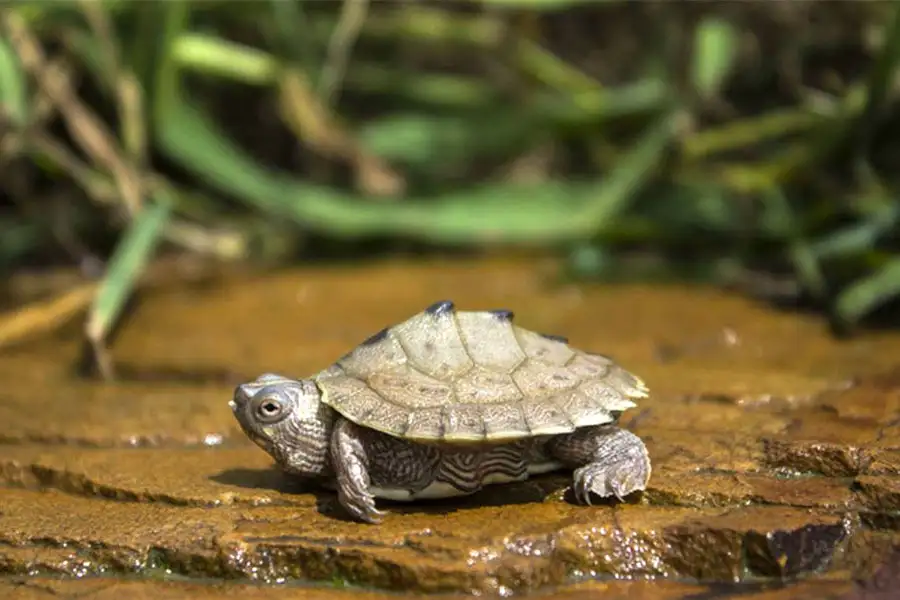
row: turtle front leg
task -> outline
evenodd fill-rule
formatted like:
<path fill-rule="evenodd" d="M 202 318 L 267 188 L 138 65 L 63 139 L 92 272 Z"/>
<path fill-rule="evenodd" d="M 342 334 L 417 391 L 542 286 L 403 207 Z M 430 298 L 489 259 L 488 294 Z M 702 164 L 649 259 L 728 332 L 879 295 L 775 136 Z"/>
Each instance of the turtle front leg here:
<path fill-rule="evenodd" d="M 384 513 L 376 508 L 374 496 L 370 491 L 370 476 L 369 472 L 372 459 L 364 442 L 364 436 L 357 425 L 341 417 L 336 424 L 332 433 L 330 450 L 332 463 L 335 474 L 339 502 L 354 518 L 372 524 L 379 523 Z"/>
<path fill-rule="evenodd" d="M 591 505 L 590 493 L 605 497 L 614 496 L 621 500 L 630 493 L 645 489 L 651 473 L 651 465 L 647 450 L 641 439 L 629 431 L 613 426 L 605 425 L 579 429 L 572 433 L 559 435 L 548 441 L 547 449 L 552 456 L 575 470 L 573 474 L 573 491 L 577 501 Z"/>

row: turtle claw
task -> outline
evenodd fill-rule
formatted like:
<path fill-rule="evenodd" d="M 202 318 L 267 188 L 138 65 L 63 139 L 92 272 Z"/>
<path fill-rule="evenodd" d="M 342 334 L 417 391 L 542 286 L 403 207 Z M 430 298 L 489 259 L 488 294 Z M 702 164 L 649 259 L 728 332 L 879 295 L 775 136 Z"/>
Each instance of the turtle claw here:
<path fill-rule="evenodd" d="M 631 461 L 625 460 L 609 464 L 601 463 L 591 463 L 576 470 L 573 474 L 573 492 L 577 501 L 588 506 L 592 505 L 591 495 L 593 494 L 602 498 L 614 497 L 621 501 L 632 492 L 644 489 L 646 478 L 642 477 L 636 477 L 636 473 L 646 472 L 642 464 L 636 464 Z"/>
<path fill-rule="evenodd" d="M 588 506 L 592 505 L 590 494 L 596 478 L 597 470 L 594 465 L 588 465 L 578 469 L 574 472 L 573 487 L 573 492 L 577 501 Z"/>
<path fill-rule="evenodd" d="M 616 493 L 611 488 L 609 480 L 609 470 L 607 465 L 596 463 L 592 463 L 578 469 L 574 472 L 573 489 L 577 501 L 583 504 L 590 506 L 593 504 L 591 495 L 595 494 L 603 499 Z"/>
<path fill-rule="evenodd" d="M 608 486 L 611 490 L 613 495 L 620 501 L 624 501 L 624 498 L 634 491 L 645 487 L 635 482 L 634 477 L 634 471 L 625 469 L 609 479 Z"/>
<path fill-rule="evenodd" d="M 353 494 L 339 493 L 339 502 L 350 515 L 356 519 L 371 524 L 379 524 L 387 512 L 376 509 L 374 497 L 369 492 L 358 492 Z"/>

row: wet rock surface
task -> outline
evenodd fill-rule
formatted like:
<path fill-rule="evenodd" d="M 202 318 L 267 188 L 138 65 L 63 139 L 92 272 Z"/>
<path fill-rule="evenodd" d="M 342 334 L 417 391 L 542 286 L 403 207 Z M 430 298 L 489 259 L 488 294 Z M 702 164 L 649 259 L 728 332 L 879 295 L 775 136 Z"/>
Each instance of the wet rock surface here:
<path fill-rule="evenodd" d="M 872 334 L 848 341 L 833 340 L 817 319 L 772 311 L 750 301 L 708 290 L 671 287 L 557 285 L 526 265 L 497 262 L 293 271 L 147 293 L 115 343 L 113 354 L 124 379 L 111 385 L 87 381 L 73 375 L 79 348 L 78 329 L 5 352 L 0 361 L 0 564 L 0 596 L 5 598 L 220 597 L 382 598 L 387 593 L 481 594 L 573 598 L 597 596 L 656 599 L 875 598 L 899 583 L 900 483 L 900 335 Z M 243 436 L 226 405 L 235 384 L 267 370 L 300 377 L 315 372 L 385 325 L 395 323 L 441 298 L 452 298 L 462 309 L 511 308 L 529 329 L 567 335 L 576 346 L 609 354 L 646 380 L 653 393 L 622 421 L 645 440 L 655 469 L 647 492 L 625 504 L 573 505 L 566 474 L 545 476 L 522 484 L 491 487 L 470 498 L 410 505 L 383 503 L 390 512 L 381 526 L 348 522 L 330 493 L 307 489 L 274 469 L 270 459 Z"/>
<path fill-rule="evenodd" d="M 262 586 L 239 583 L 204 583 L 177 581 L 139 581 L 92 579 L 84 580 L 58 580 L 42 578 L 9 578 L 0 582 L 0 595 L 11 600 L 47 600 L 72 597 L 81 600 L 116 600 L 120 598 L 139 600 L 181 600 L 188 598 L 199 600 L 226 599 L 265 600 L 392 600 L 417 597 L 412 595 L 389 594 L 343 588 L 329 589 L 293 586 Z M 714 600 L 733 597 L 739 592 L 741 600 L 785 600 L 791 598 L 814 598 L 818 600 L 889 600 L 892 596 L 872 594 L 878 593 L 847 582 L 833 581 L 804 581 L 788 585 L 778 584 L 753 584 L 742 586 L 738 591 L 734 586 L 717 584 L 705 585 L 664 581 L 592 581 L 572 585 L 557 590 L 527 594 L 528 598 L 571 600 L 586 600 L 598 598 L 626 598 L 630 600 Z M 435 596 L 444 600 L 462 600 L 473 596 L 454 594 Z"/>

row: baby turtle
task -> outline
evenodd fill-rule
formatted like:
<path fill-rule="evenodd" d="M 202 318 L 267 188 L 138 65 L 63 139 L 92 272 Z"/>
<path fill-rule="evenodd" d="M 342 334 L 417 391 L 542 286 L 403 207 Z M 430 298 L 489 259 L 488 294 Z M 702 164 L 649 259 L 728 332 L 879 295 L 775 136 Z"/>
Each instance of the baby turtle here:
<path fill-rule="evenodd" d="M 573 490 L 577 501 L 590 504 L 590 495 L 621 498 L 646 486 L 652 469 L 647 451 L 639 437 L 616 426 L 619 415 L 649 393 L 645 383 L 606 357 L 571 348 L 565 338 L 539 334 L 514 325 L 511 311 L 458 311 L 451 301 L 442 301 L 399 324 L 375 334 L 330 367 L 308 379 L 298 380 L 270 373 L 237 387 L 230 405 L 243 431 L 287 472 L 337 489 L 340 504 L 357 520 L 376 524 L 384 513 L 376 508 L 375 497 L 401 501 L 469 495 L 489 484 L 525 480 L 531 475 L 567 468 L 574 469 Z"/>

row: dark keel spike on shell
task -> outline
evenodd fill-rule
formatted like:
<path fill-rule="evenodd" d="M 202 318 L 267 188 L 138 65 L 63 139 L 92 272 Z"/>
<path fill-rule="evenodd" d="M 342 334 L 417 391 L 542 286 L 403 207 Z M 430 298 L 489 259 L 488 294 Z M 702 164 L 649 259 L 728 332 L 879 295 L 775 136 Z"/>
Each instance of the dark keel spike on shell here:
<path fill-rule="evenodd" d="M 378 343 L 385 339 L 390 329 L 386 327 L 372 335 L 365 340 L 360 344 L 363 346 L 370 346 Z"/>
<path fill-rule="evenodd" d="M 489 311 L 494 316 L 499 320 L 503 321 L 510 322 L 514 319 L 514 314 L 511 310 L 505 309 L 497 309 Z"/>
<path fill-rule="evenodd" d="M 558 335 L 540 333 L 541 336 L 546 339 L 563 343 L 568 344 L 569 340 L 567 337 Z"/>
<path fill-rule="evenodd" d="M 455 306 L 453 302 L 449 300 L 442 300 L 435 303 L 426 308 L 424 312 L 433 316 L 440 316 L 451 313 L 455 310 Z"/>

